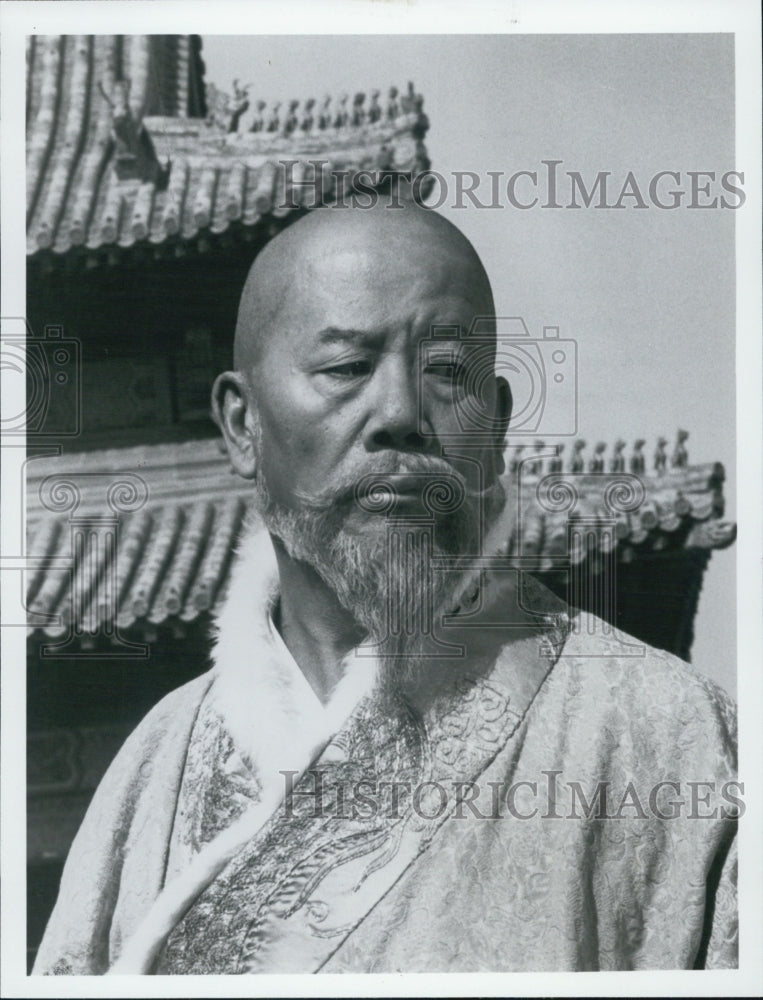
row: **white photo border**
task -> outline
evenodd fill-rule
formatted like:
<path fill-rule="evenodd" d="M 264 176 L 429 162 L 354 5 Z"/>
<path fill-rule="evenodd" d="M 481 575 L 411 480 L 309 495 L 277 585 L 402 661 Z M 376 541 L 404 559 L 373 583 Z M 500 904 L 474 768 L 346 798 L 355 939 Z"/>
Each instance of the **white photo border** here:
<path fill-rule="evenodd" d="M 508 0 L 500 3 L 470 0 L 282 0 L 278 2 L 142 0 L 1 3 L 2 131 L 2 317 L 25 316 L 24 119 L 25 36 L 30 33 L 51 34 L 148 33 L 253 34 L 240 26 L 256 26 L 258 34 L 594 34 L 730 32 L 736 36 L 736 168 L 745 171 L 746 203 L 736 212 L 737 362 L 737 462 L 745 472 L 745 489 L 738 496 L 737 602 L 741 777 L 747 810 L 740 824 L 740 968 L 729 972 L 558 973 L 209 977 L 27 977 L 26 972 L 25 628 L 2 628 L 2 848 L 2 995 L 18 997 L 267 996 L 614 996 L 755 996 L 763 979 L 763 742 L 760 738 L 763 703 L 762 464 L 761 267 L 761 163 L 760 12 L 754 0 L 709 0 L 700 4 L 686 0 L 571 2 L 567 0 Z M 0 586 L 3 614 L 9 616 L 18 600 L 18 574 L 11 565 L 24 527 L 23 494 L 19 478 L 25 449 L 12 440 L 2 443 L 2 517 L 0 527 L 4 565 Z M 25 401 L 8 392 L 1 397 L 4 414 L 21 412 Z"/>

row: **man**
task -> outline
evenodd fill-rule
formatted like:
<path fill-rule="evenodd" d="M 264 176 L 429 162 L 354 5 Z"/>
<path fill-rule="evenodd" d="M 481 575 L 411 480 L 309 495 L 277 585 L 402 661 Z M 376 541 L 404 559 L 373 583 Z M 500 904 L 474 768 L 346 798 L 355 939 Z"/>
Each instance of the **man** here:
<path fill-rule="evenodd" d="M 687 666 L 564 606 L 501 555 L 513 507 L 504 494 L 502 451 L 512 403 L 508 385 L 494 374 L 494 306 L 488 278 L 472 246 L 450 223 L 427 209 L 381 205 L 372 210 L 319 209 L 278 236 L 258 256 L 243 291 L 235 339 L 235 369 L 216 381 L 212 405 L 235 470 L 250 480 L 261 527 L 252 526 L 237 555 L 228 599 L 218 619 L 213 669 L 159 703 L 128 741 L 105 777 L 69 856 L 58 902 L 37 959 L 37 973 L 150 973 L 465 971 L 727 967 L 735 965 L 734 819 L 740 808 L 733 753 L 732 706 L 719 689 Z"/>

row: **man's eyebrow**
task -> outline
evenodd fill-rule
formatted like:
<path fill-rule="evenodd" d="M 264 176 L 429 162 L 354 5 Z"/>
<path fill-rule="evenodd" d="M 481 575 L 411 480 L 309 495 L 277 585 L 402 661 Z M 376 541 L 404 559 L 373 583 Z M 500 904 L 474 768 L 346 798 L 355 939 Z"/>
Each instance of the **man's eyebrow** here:
<path fill-rule="evenodd" d="M 377 331 L 366 331 L 354 329 L 344 329 L 331 326 L 319 331 L 317 336 L 320 343 L 325 344 L 378 340 L 382 335 Z"/>

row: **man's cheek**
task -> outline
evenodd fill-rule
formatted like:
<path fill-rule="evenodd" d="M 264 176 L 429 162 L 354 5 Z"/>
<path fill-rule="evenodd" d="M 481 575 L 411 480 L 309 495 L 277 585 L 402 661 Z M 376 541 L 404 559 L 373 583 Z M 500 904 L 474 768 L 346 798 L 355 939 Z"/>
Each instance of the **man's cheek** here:
<path fill-rule="evenodd" d="M 262 477 L 272 500 L 289 507 L 294 505 L 294 491 L 301 489 L 294 472 L 297 466 L 291 459 L 286 449 L 281 446 L 276 442 L 271 441 L 263 444 L 260 464 Z"/>
<path fill-rule="evenodd" d="M 292 462 L 302 460 L 314 450 L 314 435 L 310 426 L 291 405 L 281 405 L 272 407 L 262 421 L 263 436 L 262 434 L 263 450 L 268 457 L 269 463 L 275 467 L 281 466 L 293 475 L 300 470 Z"/>

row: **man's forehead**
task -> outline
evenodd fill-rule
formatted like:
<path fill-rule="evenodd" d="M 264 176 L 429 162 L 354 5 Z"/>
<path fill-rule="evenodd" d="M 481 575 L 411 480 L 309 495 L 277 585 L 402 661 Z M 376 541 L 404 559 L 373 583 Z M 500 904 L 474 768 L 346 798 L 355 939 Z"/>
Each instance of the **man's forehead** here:
<path fill-rule="evenodd" d="M 407 324 L 400 330 L 387 325 L 377 327 L 354 325 L 345 327 L 330 325 L 305 334 L 306 348 L 311 349 L 315 347 L 330 347 L 357 346 L 371 348 L 384 348 L 388 345 L 389 338 L 403 332 L 411 342 L 425 340 L 435 346 L 439 345 L 449 348 L 459 345 L 467 347 L 494 340 L 494 325 L 489 324 L 486 317 L 482 317 L 485 322 L 476 325 L 472 319 L 464 323 L 455 322 L 444 325 L 436 321 L 424 320 L 417 324 Z"/>
<path fill-rule="evenodd" d="M 492 295 L 486 273 L 472 245 L 451 223 L 427 209 L 408 208 L 397 211 L 390 209 L 337 211 L 319 209 L 280 235 L 265 248 L 252 266 L 242 297 L 236 333 L 236 362 L 252 357 L 253 343 L 260 347 L 275 334 L 302 333 L 308 338 L 324 328 L 380 330 L 387 326 L 398 328 L 407 323 L 419 333 L 427 320 L 469 326 L 472 316 L 492 313 Z"/>
<path fill-rule="evenodd" d="M 388 224 L 345 227 L 327 226 L 308 231 L 300 242 L 296 240 L 284 266 L 292 269 L 295 289 L 309 292 L 332 285 L 350 286 L 371 293 L 376 289 L 391 285 L 407 288 L 430 288 L 440 286 L 445 290 L 459 284 L 469 289 L 484 291 L 487 284 L 481 262 L 469 244 L 460 238 L 455 239 L 452 230 L 413 225 L 398 229 Z"/>

